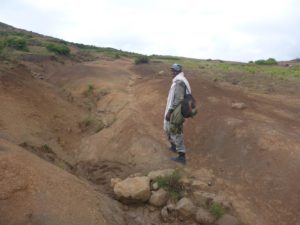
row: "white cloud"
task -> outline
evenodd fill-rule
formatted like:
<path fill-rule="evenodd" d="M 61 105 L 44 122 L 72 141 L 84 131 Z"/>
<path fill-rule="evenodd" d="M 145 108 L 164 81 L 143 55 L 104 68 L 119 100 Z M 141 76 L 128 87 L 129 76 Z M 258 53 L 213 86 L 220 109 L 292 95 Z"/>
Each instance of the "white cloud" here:
<path fill-rule="evenodd" d="M 107 46 L 149 54 L 166 54 L 202 58 L 217 58 L 241 61 L 246 61 L 261 58 L 274 57 L 278 59 L 286 59 L 299 57 L 299 43 L 300 33 L 298 29 L 300 21 L 297 10 L 300 5 L 296 0 L 257 0 L 247 1 L 229 0 L 225 1 L 217 0 L 206 1 L 202 0 L 163 0 L 142 1 L 134 0 L 88 0 L 82 1 L 60 0 L 6 0 L 0 10 L 0 20 L 16 26 L 65 39 L 71 41 L 102 46 Z"/>

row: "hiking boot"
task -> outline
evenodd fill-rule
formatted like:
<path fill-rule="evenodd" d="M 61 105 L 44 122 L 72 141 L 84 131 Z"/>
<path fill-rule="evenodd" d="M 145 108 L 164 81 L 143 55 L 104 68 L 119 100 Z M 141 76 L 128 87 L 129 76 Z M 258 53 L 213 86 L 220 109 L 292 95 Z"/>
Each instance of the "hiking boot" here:
<path fill-rule="evenodd" d="M 169 147 L 169 150 L 175 153 L 177 153 L 176 146 L 177 145 L 171 144 L 171 147 Z"/>
<path fill-rule="evenodd" d="M 182 164 L 185 165 L 186 163 L 185 155 L 180 155 L 176 157 L 173 157 L 170 159 L 174 161 Z"/>

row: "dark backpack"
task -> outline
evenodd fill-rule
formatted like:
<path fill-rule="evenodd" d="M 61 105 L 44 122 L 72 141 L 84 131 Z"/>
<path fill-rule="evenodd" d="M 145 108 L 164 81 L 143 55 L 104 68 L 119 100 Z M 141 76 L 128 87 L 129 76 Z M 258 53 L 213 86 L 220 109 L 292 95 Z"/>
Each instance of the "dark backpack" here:
<path fill-rule="evenodd" d="M 193 96 L 189 93 L 187 93 L 187 89 L 185 86 L 185 95 L 183 100 L 181 104 L 181 111 L 184 118 L 189 118 L 195 116 L 197 114 L 196 103 L 196 102 Z"/>

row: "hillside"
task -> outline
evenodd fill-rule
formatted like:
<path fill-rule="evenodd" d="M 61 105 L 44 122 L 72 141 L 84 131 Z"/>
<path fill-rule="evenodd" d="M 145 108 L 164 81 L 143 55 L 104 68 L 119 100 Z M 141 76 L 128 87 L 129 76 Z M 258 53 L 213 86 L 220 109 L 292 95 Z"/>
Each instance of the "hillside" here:
<path fill-rule="evenodd" d="M 0 214 L 0 225 L 31 224 L 192 224 L 188 221 L 165 222 L 159 217 L 160 208 L 151 207 L 147 204 L 127 205 L 116 200 L 110 185 L 111 178 L 124 178 L 137 173 L 145 175 L 154 170 L 173 168 L 178 168 L 193 177 L 201 180 L 209 176 L 209 185 L 202 190 L 225 196 L 233 209 L 233 213 L 243 224 L 284 225 L 299 224 L 300 197 L 300 164 L 300 116 L 300 65 L 298 61 L 281 62 L 277 65 L 258 65 L 254 63 L 227 62 L 220 60 L 203 60 L 169 56 L 151 55 L 149 63 L 135 65 L 134 60 L 142 55 L 109 48 L 102 48 L 73 43 L 22 30 L 0 23 Z M 168 143 L 161 126 L 166 99 L 171 80 L 168 67 L 175 62 L 182 64 L 198 104 L 198 116 L 185 122 L 185 139 L 187 147 L 187 164 L 184 168 L 169 159 L 174 154 L 168 150 Z M 236 109 L 233 103 L 243 103 L 244 108 Z"/>

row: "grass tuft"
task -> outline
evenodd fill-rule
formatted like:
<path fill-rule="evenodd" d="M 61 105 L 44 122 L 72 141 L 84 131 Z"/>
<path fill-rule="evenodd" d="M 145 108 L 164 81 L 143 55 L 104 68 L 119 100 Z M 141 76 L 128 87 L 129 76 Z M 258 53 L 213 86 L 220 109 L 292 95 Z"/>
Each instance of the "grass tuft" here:
<path fill-rule="evenodd" d="M 222 217 L 224 215 L 225 211 L 223 207 L 219 204 L 218 203 L 214 203 L 210 206 L 209 210 L 212 215 L 216 218 L 218 219 Z"/>
<path fill-rule="evenodd" d="M 170 197 L 174 200 L 178 200 L 183 197 L 185 189 L 184 188 L 183 184 L 179 182 L 179 181 L 181 177 L 180 173 L 178 171 L 174 171 L 171 175 L 161 176 L 157 178 L 156 178 L 155 182 L 157 182 L 159 188 L 162 188 L 167 191 Z"/>

